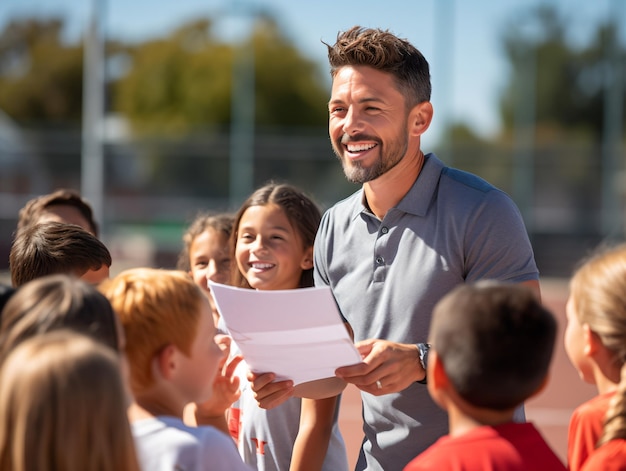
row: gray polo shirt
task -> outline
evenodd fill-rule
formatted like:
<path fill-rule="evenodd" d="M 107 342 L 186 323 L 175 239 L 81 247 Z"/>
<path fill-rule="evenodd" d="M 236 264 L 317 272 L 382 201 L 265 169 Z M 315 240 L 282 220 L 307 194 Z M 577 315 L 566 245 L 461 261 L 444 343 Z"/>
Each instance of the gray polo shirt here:
<path fill-rule="evenodd" d="M 364 206 L 362 189 L 329 209 L 324 215 L 315 242 L 315 284 L 330 286 L 342 314 L 354 329 L 355 341 L 376 338 L 403 343 L 426 342 L 432 310 L 437 301 L 458 284 L 484 279 L 518 282 L 538 279 L 538 273 L 529 239 L 520 213 L 510 197 L 477 176 L 447 167 L 433 154 L 428 154 L 421 172 L 413 186 L 396 207 L 389 210 L 382 221 Z M 362 392 L 365 440 L 356 469 L 400 470 L 414 457 L 447 432 L 447 416 L 430 399 L 426 386 L 416 383 L 401 392 L 377 397 Z"/>

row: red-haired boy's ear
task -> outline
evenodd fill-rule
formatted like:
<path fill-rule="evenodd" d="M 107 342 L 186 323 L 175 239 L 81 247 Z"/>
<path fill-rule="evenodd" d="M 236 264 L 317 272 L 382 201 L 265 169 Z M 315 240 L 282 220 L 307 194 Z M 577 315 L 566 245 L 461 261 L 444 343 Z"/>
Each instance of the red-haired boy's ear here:
<path fill-rule="evenodd" d="M 160 376 L 167 380 L 172 378 L 177 368 L 177 357 L 178 351 L 173 344 L 169 344 L 162 349 L 156 356 L 155 361 L 155 365 L 158 371 L 157 372 Z"/>

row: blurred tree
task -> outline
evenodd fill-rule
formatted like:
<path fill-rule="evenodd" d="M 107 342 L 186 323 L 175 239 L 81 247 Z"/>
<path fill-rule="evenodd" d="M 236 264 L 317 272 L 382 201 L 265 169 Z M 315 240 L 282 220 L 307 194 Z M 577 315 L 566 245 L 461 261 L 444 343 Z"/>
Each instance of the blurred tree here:
<path fill-rule="evenodd" d="M 567 39 L 567 21 L 551 6 L 541 6 L 528 12 L 527 16 L 516 15 L 505 27 L 503 37 L 504 51 L 510 65 L 510 78 L 500 101 L 500 110 L 505 130 L 510 132 L 514 125 L 516 108 L 524 105 L 524 100 L 533 99 L 529 96 L 520 97 L 520 90 L 527 89 L 528 69 L 534 70 L 534 111 L 538 138 L 558 135 L 564 131 L 575 132 L 579 137 L 597 140 L 601 135 L 603 124 L 603 95 L 606 84 L 606 74 L 610 65 L 607 61 L 607 47 L 616 46 L 622 64 L 626 56 L 626 52 L 620 44 L 616 25 L 612 23 L 601 24 L 596 29 L 593 40 L 584 48 L 575 48 Z"/>
<path fill-rule="evenodd" d="M 261 125 L 314 126 L 326 127 L 328 116 L 327 106 L 329 91 L 326 85 L 330 82 L 322 76 L 318 65 L 307 59 L 284 37 L 274 19 L 265 17 L 257 23 L 253 37 L 255 52 L 256 110 L 257 123 Z"/>
<path fill-rule="evenodd" d="M 214 125 L 224 126 L 230 124 L 233 49 L 230 45 L 219 43 L 211 36 L 211 20 L 201 20 L 186 24 L 166 38 L 145 42 L 128 49 L 132 64 L 127 75 L 121 78 L 114 87 L 114 108 L 129 118 L 135 130 L 142 132 L 187 131 L 199 126 Z M 281 33 L 273 20 L 265 17 L 257 20 L 248 47 L 254 47 L 256 100 L 255 107 L 257 125 L 325 125 L 327 112 L 324 105 L 327 96 L 323 81 L 318 77 L 313 62 L 304 58 Z"/>
<path fill-rule="evenodd" d="M 51 122 L 79 122 L 82 110 L 82 46 L 64 44 L 62 40 L 63 20 L 56 18 L 51 19 L 29 19 L 11 21 L 0 34 L 0 108 L 18 122 L 46 121 Z"/>
<path fill-rule="evenodd" d="M 229 115 L 230 99 L 230 76 L 228 72 L 232 55 L 228 47 L 217 44 L 210 36 L 210 21 L 201 20 L 183 26 L 166 38 L 153 40 L 127 47 L 130 63 L 127 74 L 113 85 L 113 108 L 126 116 L 137 131 L 186 130 L 194 124 L 224 122 L 224 117 Z"/>

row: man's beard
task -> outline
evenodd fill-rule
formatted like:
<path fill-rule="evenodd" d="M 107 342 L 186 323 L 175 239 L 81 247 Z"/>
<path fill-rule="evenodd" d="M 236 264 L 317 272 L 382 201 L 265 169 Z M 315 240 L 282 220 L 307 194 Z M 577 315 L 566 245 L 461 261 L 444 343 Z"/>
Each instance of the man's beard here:
<path fill-rule="evenodd" d="M 380 139 L 360 134 L 352 136 L 344 134 L 338 142 L 333 142 L 333 148 L 334 152 L 342 164 L 345 175 L 348 181 L 360 184 L 374 180 L 386 173 L 398 164 L 402 159 L 406 153 L 408 145 L 408 132 L 405 130 L 402 135 L 394 139 L 388 150 L 385 150 Z M 366 141 L 375 142 L 378 148 L 379 156 L 378 160 L 368 167 L 364 167 L 360 161 L 350 162 L 342 155 L 347 151 L 343 146 L 351 142 Z"/>

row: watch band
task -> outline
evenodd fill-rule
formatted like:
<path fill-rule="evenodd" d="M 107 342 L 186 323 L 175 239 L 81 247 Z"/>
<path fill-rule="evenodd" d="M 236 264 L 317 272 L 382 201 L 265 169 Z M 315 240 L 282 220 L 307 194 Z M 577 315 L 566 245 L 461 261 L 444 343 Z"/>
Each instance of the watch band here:
<path fill-rule="evenodd" d="M 427 343 L 417 343 L 416 345 L 418 350 L 420 363 L 425 372 L 425 376 L 423 380 L 418 380 L 417 383 L 423 384 L 427 384 L 427 373 L 428 355 L 431 345 Z"/>

